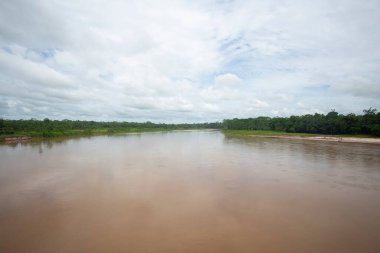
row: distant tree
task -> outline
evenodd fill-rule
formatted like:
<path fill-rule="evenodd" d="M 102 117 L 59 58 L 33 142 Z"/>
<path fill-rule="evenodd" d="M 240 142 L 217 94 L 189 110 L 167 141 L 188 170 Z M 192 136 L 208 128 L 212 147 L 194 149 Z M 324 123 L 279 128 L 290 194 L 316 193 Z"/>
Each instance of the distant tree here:
<path fill-rule="evenodd" d="M 65 133 L 66 130 L 78 130 L 83 133 L 91 134 L 96 129 L 105 129 L 111 133 L 119 131 L 124 131 L 131 128 L 151 128 L 174 129 L 209 128 L 220 129 L 265 130 L 327 134 L 368 134 L 380 136 L 380 112 L 371 107 L 368 109 L 363 110 L 364 115 L 356 115 L 352 113 L 345 115 L 340 114 L 333 109 L 326 115 L 316 113 L 313 115 L 308 114 L 300 116 L 280 117 L 273 118 L 267 117 L 263 117 L 240 119 L 236 118 L 223 120 L 222 122 L 184 124 L 173 124 L 155 123 L 148 121 L 143 123 L 133 122 L 105 122 L 70 120 L 65 119 L 60 121 L 47 118 L 43 120 L 30 119 L 28 120 L 9 120 L 0 118 L 0 135 L 8 135 L 18 133 L 33 132 L 47 137 L 56 135 L 60 133 Z"/>
<path fill-rule="evenodd" d="M 360 133 L 365 134 L 380 135 L 380 113 L 376 113 L 377 109 L 370 108 L 364 111 L 363 109 L 364 115 L 356 115 L 352 113 L 345 115 L 340 114 L 333 109 L 326 115 L 316 113 L 313 115 L 292 116 L 285 118 L 276 118 L 262 117 L 243 119 L 239 119 L 235 118 L 230 120 L 227 119 L 223 121 L 223 129 L 232 129 L 267 130 L 308 133 L 331 134 L 358 134 Z"/>
<path fill-rule="evenodd" d="M 365 108 L 363 111 L 364 115 L 375 115 L 377 111 L 377 109 L 370 107 L 370 108 L 366 110 Z"/>

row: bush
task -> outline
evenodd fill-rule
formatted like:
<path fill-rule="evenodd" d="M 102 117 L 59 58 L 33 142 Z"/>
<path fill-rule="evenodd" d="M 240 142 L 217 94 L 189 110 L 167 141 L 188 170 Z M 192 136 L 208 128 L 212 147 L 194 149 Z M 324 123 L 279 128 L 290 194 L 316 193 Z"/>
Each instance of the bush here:
<path fill-rule="evenodd" d="M 373 135 L 380 136 L 380 125 L 378 124 L 374 125 L 372 125 L 368 128 L 370 128 L 370 133 Z"/>
<path fill-rule="evenodd" d="M 0 130 L 0 135 L 6 135 L 13 134 L 16 132 L 11 128 L 3 128 L 1 129 Z"/>
<path fill-rule="evenodd" d="M 43 131 L 42 133 L 42 137 L 53 137 L 54 135 L 52 132 L 48 131 Z"/>

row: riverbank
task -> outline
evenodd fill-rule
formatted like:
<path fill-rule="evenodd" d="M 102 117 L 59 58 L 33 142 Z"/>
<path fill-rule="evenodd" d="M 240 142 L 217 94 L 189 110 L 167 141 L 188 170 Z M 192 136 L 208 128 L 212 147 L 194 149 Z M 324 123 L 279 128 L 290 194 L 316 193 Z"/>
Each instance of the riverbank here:
<path fill-rule="evenodd" d="M 11 135 L 6 135 L 0 136 L 0 143 L 20 143 L 46 139 L 72 137 L 82 137 L 106 135 L 115 135 L 133 133 L 158 132 L 183 131 L 188 130 L 201 130 L 198 128 L 190 129 L 172 128 L 174 129 L 162 128 L 130 128 L 128 129 L 99 129 L 77 130 L 56 131 L 46 132 L 35 132 L 31 131 L 27 132 L 21 132 Z M 272 131 L 262 130 L 221 130 L 228 137 L 248 137 L 269 138 L 292 139 L 318 141 L 338 142 L 349 143 L 361 143 L 380 144 L 380 138 L 366 135 L 325 135 L 305 133 L 292 133 Z"/>
<path fill-rule="evenodd" d="M 132 133 L 158 132 L 174 131 L 179 130 L 190 130 L 186 129 L 175 128 L 171 129 L 165 128 L 139 128 L 117 129 L 111 129 L 103 128 L 101 129 L 97 129 L 75 130 L 53 131 L 26 131 L 20 132 L 10 135 L 4 135 L 0 136 L 0 143 L 18 143 L 29 142 L 35 140 L 68 137 L 80 137 L 106 135 L 114 135 Z M 196 129 L 190 129 L 193 130 L 198 130 Z"/>
<path fill-rule="evenodd" d="M 271 131 L 257 130 L 223 130 L 223 132 L 226 136 L 233 137 L 256 137 L 269 138 L 292 139 L 318 141 L 338 142 L 347 143 L 363 143 L 376 144 L 380 144 L 380 138 L 366 135 L 322 135 L 318 134 L 298 133 L 291 133 Z"/>

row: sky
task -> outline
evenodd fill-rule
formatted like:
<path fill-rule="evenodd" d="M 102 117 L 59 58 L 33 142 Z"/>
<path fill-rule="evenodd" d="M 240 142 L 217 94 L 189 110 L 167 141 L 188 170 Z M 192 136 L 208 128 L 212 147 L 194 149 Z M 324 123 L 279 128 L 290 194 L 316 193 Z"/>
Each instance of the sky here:
<path fill-rule="evenodd" d="M 149 1 L 139 0 L 95 0 L 87 1 L 69 0 L 65 1 L 49 0 L 13 0 L 0 2 L 0 117 L 10 119 L 48 118 L 111 121 L 147 121 L 172 123 L 218 121 L 228 118 L 244 118 L 262 116 L 278 117 L 303 114 L 326 113 L 333 110 L 346 114 L 352 112 L 358 114 L 370 107 L 380 109 L 380 0 L 359 1 L 355 0 L 265 0 L 229 0 L 178 1 L 172 0 Z"/>

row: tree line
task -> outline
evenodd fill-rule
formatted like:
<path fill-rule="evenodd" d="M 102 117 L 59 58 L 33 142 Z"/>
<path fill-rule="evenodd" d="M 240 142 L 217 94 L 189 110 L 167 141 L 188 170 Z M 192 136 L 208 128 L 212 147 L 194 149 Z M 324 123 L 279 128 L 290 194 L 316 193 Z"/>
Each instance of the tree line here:
<path fill-rule="evenodd" d="M 136 130 L 141 129 L 153 130 L 158 129 L 166 130 L 185 129 L 217 129 L 221 128 L 221 123 L 209 123 L 177 124 L 153 123 L 149 121 L 143 123 L 135 122 L 119 122 L 115 121 L 111 122 L 84 121 L 76 120 L 53 120 L 46 118 L 43 120 L 32 119 L 26 120 L 17 120 L 1 119 L 0 117 L 0 135 L 29 134 L 41 135 L 47 137 L 51 135 L 59 135 L 59 133 L 69 133 L 75 130 L 80 131 L 85 134 L 90 134 L 95 131 L 101 129 L 106 130 L 107 133 L 122 132 L 132 129 Z"/>
<path fill-rule="evenodd" d="M 86 134 L 90 134 L 95 131 L 101 129 L 107 133 L 122 132 L 133 129 L 137 130 L 141 129 L 153 131 L 159 129 L 165 130 L 186 129 L 215 129 L 238 130 L 264 130 L 279 131 L 293 133 L 337 134 L 365 134 L 369 135 L 380 136 L 380 112 L 372 108 L 363 111 L 363 115 L 358 115 L 351 113 L 344 115 L 333 110 L 326 115 L 316 113 L 312 115 L 308 114 L 300 116 L 280 117 L 261 117 L 242 119 L 226 119 L 221 122 L 204 123 L 180 124 L 153 123 L 149 121 L 143 123 L 135 122 L 119 122 L 115 121 L 109 122 L 85 121 L 75 120 L 53 120 L 46 118 L 42 120 L 31 119 L 27 120 L 18 120 L 0 119 L 0 135 L 30 134 L 46 136 L 45 137 L 63 134 L 69 134 L 75 131 Z"/>
<path fill-rule="evenodd" d="M 363 115 L 358 115 L 351 113 L 344 115 L 333 110 L 325 115 L 316 113 L 313 115 L 309 114 L 300 116 L 280 117 L 271 118 L 269 117 L 262 117 L 242 119 L 228 119 L 223 121 L 223 129 L 240 130 L 265 130 L 280 131 L 292 133 L 304 133 L 327 134 L 333 134 L 337 135 L 344 134 L 362 134 L 380 136 L 380 112 L 372 108 L 363 111 Z"/>

